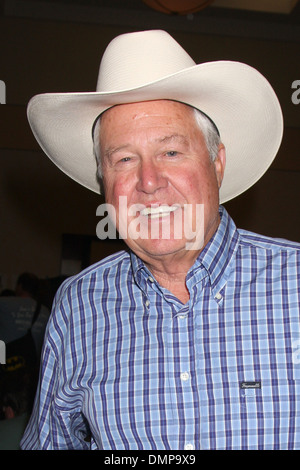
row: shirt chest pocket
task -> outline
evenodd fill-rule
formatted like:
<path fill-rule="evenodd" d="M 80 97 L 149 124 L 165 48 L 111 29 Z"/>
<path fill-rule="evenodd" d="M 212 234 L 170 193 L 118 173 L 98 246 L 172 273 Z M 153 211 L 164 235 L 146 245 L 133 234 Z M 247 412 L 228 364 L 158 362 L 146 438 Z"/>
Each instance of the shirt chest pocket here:
<path fill-rule="evenodd" d="M 250 406 L 256 404 L 254 403 L 258 403 L 262 402 L 262 393 L 261 386 L 257 388 L 252 387 L 248 388 L 244 388 L 243 386 L 240 386 L 240 390 L 239 394 L 240 398 L 240 405 L 242 409 L 247 409 L 247 405 L 248 407 Z"/>
<path fill-rule="evenodd" d="M 300 403 L 300 375 L 298 370 L 292 373 L 290 378 L 286 378 L 264 379 L 259 382 L 259 386 L 254 386 L 240 387 L 239 393 L 241 410 L 247 411 L 248 414 L 254 414 L 257 416 L 263 416 L 265 421 L 269 419 L 271 420 L 278 419 L 284 420 L 299 417 Z"/>

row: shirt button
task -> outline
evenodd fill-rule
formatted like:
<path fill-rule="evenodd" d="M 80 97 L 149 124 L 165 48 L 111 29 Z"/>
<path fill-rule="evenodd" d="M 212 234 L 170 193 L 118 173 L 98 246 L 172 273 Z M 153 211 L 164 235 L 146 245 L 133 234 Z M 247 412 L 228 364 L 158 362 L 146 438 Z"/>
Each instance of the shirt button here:
<path fill-rule="evenodd" d="M 186 318 L 186 316 L 184 315 L 180 315 L 179 318 L 181 320 Z"/>
<path fill-rule="evenodd" d="M 185 445 L 184 449 L 187 450 L 193 450 L 194 449 L 194 445 L 190 443 L 189 443 Z"/>
<path fill-rule="evenodd" d="M 149 282 L 153 283 L 154 281 L 154 280 L 150 275 L 148 278 Z"/>
<path fill-rule="evenodd" d="M 187 381 L 189 378 L 189 374 L 188 372 L 184 372 L 180 374 L 180 377 L 182 381 Z"/>
<path fill-rule="evenodd" d="M 218 301 L 219 300 L 222 299 L 222 295 L 219 293 L 217 293 L 215 297 Z"/>
<path fill-rule="evenodd" d="M 150 303 L 150 301 L 148 300 L 146 300 L 145 304 L 147 308 L 149 307 Z"/>

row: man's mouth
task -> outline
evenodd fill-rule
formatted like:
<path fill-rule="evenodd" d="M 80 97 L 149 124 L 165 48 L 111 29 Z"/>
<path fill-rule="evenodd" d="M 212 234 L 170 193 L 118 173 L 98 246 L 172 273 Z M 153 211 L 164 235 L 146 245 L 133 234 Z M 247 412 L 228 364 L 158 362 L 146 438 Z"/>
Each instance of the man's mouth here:
<path fill-rule="evenodd" d="M 140 215 L 153 219 L 161 217 L 166 217 L 168 216 L 173 212 L 175 211 L 181 206 L 173 204 L 175 205 L 169 206 L 168 205 L 152 206 L 146 207 L 140 211 Z"/>

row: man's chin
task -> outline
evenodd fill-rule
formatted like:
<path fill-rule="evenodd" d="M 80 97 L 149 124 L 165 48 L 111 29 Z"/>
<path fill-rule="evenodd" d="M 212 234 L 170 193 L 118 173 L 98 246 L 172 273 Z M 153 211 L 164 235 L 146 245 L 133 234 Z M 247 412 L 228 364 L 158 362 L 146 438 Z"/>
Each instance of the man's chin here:
<path fill-rule="evenodd" d="M 151 239 L 144 240 L 142 239 L 138 239 L 134 240 L 125 240 L 126 243 L 132 251 L 136 253 L 140 258 L 144 260 L 149 257 L 155 259 L 160 259 L 164 257 L 170 257 L 186 253 L 186 251 L 190 251 L 193 245 L 189 241 L 183 240 L 173 240 Z M 198 250 L 197 246 L 196 244 L 194 250 Z"/>

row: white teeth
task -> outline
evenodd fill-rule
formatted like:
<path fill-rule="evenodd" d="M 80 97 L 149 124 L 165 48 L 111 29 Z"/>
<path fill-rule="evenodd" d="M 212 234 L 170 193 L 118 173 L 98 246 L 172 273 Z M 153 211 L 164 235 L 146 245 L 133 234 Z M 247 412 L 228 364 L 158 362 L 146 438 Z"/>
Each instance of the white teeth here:
<path fill-rule="evenodd" d="M 170 213 L 175 211 L 180 206 L 174 205 L 170 206 L 164 205 L 156 207 L 147 207 L 140 211 L 141 216 L 148 216 L 151 218 L 165 217 L 169 215 Z"/>

